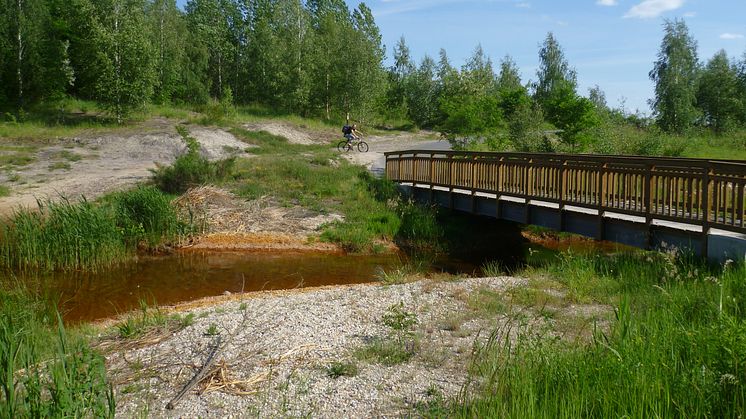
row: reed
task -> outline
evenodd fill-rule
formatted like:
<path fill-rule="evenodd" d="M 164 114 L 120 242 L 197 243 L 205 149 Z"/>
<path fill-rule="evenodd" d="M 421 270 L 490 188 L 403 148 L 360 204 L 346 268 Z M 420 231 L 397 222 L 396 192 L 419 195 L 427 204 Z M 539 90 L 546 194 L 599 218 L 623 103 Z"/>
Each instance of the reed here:
<path fill-rule="evenodd" d="M 43 270 L 68 269 L 94 269 L 108 266 L 124 259 L 130 254 L 123 240 L 123 233 L 118 227 L 113 213 L 106 208 L 84 200 L 76 204 L 64 200 L 60 202 L 39 202 L 39 211 L 19 211 L 1 228 L 2 242 L 0 246 L 0 263 L 6 268 L 14 270 L 38 269 Z"/>
<path fill-rule="evenodd" d="M 31 296 L 27 291 L 17 287 L 14 291 L 0 290 L 0 378 L 0 417 L 114 417 L 115 403 L 111 386 L 107 381 L 103 357 L 93 351 L 82 338 L 73 336 L 66 331 L 58 314 L 39 299 Z"/>

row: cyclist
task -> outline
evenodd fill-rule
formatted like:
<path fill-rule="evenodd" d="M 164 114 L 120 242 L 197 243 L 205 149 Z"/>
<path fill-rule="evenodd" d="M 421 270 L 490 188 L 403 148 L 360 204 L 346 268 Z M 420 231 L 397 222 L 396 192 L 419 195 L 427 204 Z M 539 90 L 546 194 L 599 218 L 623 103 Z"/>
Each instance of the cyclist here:
<path fill-rule="evenodd" d="M 353 126 L 347 125 L 345 125 L 342 129 L 344 136 L 347 140 L 348 145 L 353 141 L 359 139 L 362 134 L 362 132 L 358 131 L 357 128 L 356 124 L 351 125 Z"/>

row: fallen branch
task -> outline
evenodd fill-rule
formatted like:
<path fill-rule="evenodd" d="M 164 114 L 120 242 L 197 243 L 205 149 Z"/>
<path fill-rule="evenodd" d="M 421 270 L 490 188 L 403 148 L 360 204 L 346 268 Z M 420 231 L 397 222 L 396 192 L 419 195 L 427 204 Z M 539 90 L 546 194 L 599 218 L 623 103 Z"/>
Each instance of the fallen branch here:
<path fill-rule="evenodd" d="M 209 370 L 215 359 L 215 357 L 221 345 L 221 338 L 219 335 L 213 348 L 204 364 L 194 376 L 183 388 L 166 406 L 167 409 L 171 410 L 175 408 L 175 406 L 191 388 L 201 381 Z"/>

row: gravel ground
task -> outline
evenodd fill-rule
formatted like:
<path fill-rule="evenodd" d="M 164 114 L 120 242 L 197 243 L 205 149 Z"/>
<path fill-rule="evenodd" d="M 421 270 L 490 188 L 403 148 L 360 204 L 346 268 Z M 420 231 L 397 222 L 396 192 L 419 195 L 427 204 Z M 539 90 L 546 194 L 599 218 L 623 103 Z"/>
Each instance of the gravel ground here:
<path fill-rule="evenodd" d="M 426 280 L 400 285 L 363 285 L 265 293 L 232 297 L 233 301 L 190 310 L 196 316 L 193 324 L 155 344 L 143 348 L 115 351 L 108 356 L 108 368 L 114 382 L 120 418 L 146 414 L 153 417 L 275 417 L 300 416 L 327 417 L 397 417 L 410 411 L 414 405 L 437 395 L 452 397 L 461 389 L 466 378 L 466 368 L 475 338 L 498 326 L 500 316 L 469 316 L 466 300 L 474 290 L 486 288 L 499 292 L 526 282 L 520 278 L 500 277 L 461 280 L 451 282 Z M 416 314 L 419 345 L 414 357 L 404 364 L 389 366 L 355 359 L 353 352 L 375 339 L 384 338 L 391 332 L 381 323 L 381 317 L 391 306 L 401 303 L 406 311 Z M 164 407 L 192 377 L 205 360 L 216 337 L 207 333 L 211 329 L 220 333 L 222 344 L 216 358 L 226 376 L 222 383 L 234 382 L 243 395 L 228 391 L 189 392 L 171 411 Z M 325 368 L 334 361 L 357 363 L 358 375 L 329 378 Z M 459 327 L 447 327 L 455 318 L 463 319 Z"/>

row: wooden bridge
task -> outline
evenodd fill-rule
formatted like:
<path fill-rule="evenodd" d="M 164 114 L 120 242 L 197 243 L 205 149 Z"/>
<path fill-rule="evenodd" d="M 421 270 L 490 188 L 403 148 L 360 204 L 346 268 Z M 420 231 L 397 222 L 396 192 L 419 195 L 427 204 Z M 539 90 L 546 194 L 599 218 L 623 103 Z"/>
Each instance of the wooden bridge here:
<path fill-rule="evenodd" d="M 601 240 L 609 240 L 643 248 L 655 248 L 668 245 L 684 248 L 716 260 L 731 258 L 743 259 L 746 252 L 746 161 L 561 154 L 456 152 L 451 151 L 410 150 L 386 153 L 386 177 L 399 184 L 416 199 L 467 212 L 581 234 Z"/>

